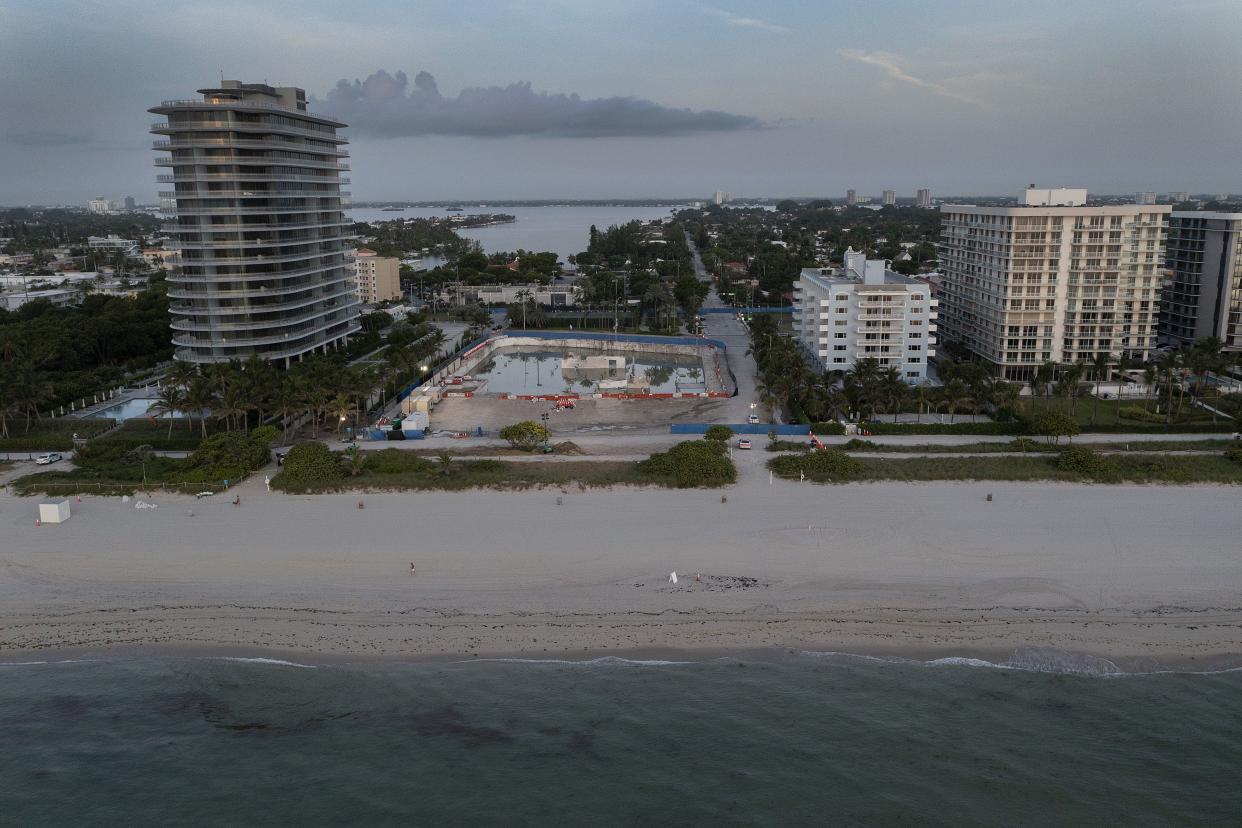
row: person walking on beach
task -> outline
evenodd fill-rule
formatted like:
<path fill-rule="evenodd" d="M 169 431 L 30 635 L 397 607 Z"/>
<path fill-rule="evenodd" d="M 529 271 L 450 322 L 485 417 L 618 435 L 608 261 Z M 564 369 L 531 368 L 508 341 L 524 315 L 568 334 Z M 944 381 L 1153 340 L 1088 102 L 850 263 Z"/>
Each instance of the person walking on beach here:
<path fill-rule="evenodd" d="M 410 562 L 409 567 L 409 571 L 412 576 L 416 574 L 416 570 L 414 562 Z"/>
<path fill-rule="evenodd" d="M 232 503 L 235 507 L 240 505 L 240 495 L 235 495 L 234 499 L 233 499 Z"/>
<path fill-rule="evenodd" d="M 268 492 L 270 493 L 271 489 L 271 481 L 270 476 L 265 476 L 265 485 Z"/>

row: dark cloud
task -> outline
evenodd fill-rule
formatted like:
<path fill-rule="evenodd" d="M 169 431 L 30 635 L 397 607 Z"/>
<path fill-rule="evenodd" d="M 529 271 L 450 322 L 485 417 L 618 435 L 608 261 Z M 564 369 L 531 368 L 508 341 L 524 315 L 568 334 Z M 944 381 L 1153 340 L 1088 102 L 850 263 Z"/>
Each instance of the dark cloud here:
<path fill-rule="evenodd" d="M 7 143 L 23 146 L 55 146 L 60 147 L 90 143 L 91 139 L 88 134 L 54 130 L 25 130 L 5 133 L 3 137 Z"/>
<path fill-rule="evenodd" d="M 537 92 L 525 81 L 503 87 L 467 88 L 453 98 L 440 94 L 434 77 L 423 70 L 415 76 L 412 88 L 404 71 L 391 75 L 381 69 L 363 81 L 340 80 L 323 101 L 314 101 L 314 109 L 341 119 L 360 133 L 384 137 L 428 135 L 455 135 L 481 137 L 531 136 L 585 138 L 627 136 L 664 136 L 759 129 L 765 125 L 754 117 L 709 110 L 697 111 L 667 107 L 648 100 L 623 97 L 584 99 L 576 94 Z"/>

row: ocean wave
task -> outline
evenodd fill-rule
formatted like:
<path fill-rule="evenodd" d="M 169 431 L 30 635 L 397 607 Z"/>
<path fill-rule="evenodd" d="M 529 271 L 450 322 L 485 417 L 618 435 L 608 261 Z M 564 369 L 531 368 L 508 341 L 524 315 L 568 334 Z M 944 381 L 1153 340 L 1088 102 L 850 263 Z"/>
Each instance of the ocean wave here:
<path fill-rule="evenodd" d="M 614 656 L 606 656 L 589 659 L 543 659 L 508 657 L 490 658 L 479 658 L 449 662 L 455 664 L 494 663 L 548 664 L 577 666 L 624 666 L 641 667 L 690 665 L 699 663 L 694 661 L 650 660 L 630 659 Z"/>
<path fill-rule="evenodd" d="M 1236 666 L 1202 670 L 1156 667 L 1144 670 L 1124 670 L 1110 660 L 1101 657 L 1049 649 L 1032 648 L 1016 651 L 1008 660 L 996 662 L 972 657 L 953 656 L 924 660 L 894 656 L 880 656 L 834 651 L 798 651 L 801 656 L 840 661 L 855 661 L 910 666 L 937 667 L 961 667 L 973 669 L 990 669 L 1059 674 L 1101 678 L 1119 678 L 1161 675 L 1214 675 L 1242 672 L 1242 666 Z"/>
<path fill-rule="evenodd" d="M 0 667 L 11 667 L 28 666 L 51 665 L 78 664 L 91 663 L 98 661 L 97 659 L 63 659 L 65 660 L 47 661 L 2 662 L 0 662 Z"/>
<path fill-rule="evenodd" d="M 217 657 L 205 657 L 205 660 L 213 660 L 246 663 L 252 663 L 279 666 L 285 666 L 306 669 L 318 669 L 317 665 L 309 665 L 278 659 L 259 657 L 235 657 L 219 656 Z"/>

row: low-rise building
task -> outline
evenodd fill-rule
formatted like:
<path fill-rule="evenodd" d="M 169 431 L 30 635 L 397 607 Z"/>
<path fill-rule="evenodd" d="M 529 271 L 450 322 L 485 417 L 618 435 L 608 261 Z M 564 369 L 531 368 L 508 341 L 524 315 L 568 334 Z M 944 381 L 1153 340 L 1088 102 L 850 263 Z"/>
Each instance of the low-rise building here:
<path fill-rule="evenodd" d="M 358 299 L 364 303 L 371 304 L 398 299 L 402 296 L 399 271 L 400 263 L 399 258 L 379 256 L 375 251 L 366 248 L 357 250 L 355 262 L 355 280 Z"/>
<path fill-rule="evenodd" d="M 890 271 L 885 260 L 867 260 L 865 254 L 847 249 L 844 267 L 837 269 L 804 268 L 794 288 L 794 328 L 799 341 L 821 367 L 829 371 L 848 371 L 860 359 L 875 359 L 883 369 L 896 368 L 908 383 L 927 382 L 927 359 L 935 355 L 937 304 L 927 283 Z"/>
<path fill-rule="evenodd" d="M 495 285 L 475 285 L 447 286 L 440 291 L 437 297 L 438 301 L 450 304 L 454 302 L 479 303 L 490 305 L 507 305 L 519 303 L 525 300 L 533 300 L 537 305 L 554 308 L 576 306 L 578 299 L 577 288 L 572 284 L 549 286 L 537 284 L 499 284 Z"/>
<path fill-rule="evenodd" d="M 123 253 L 126 257 L 141 258 L 143 253 L 137 241 L 122 238 L 114 234 L 103 237 L 95 236 L 88 237 L 88 248 L 94 253 Z"/>

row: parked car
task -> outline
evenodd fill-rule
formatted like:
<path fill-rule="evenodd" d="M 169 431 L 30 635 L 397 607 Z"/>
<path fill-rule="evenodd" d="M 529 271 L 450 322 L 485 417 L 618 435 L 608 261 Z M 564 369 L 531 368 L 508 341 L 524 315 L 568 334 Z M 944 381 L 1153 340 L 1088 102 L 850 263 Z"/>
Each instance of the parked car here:
<path fill-rule="evenodd" d="M 748 417 L 748 424 L 758 424 L 760 421 L 759 415 L 751 413 Z"/>
<path fill-rule="evenodd" d="M 60 453 L 47 453 L 39 456 L 35 459 L 36 465 L 48 465 L 64 459 Z"/>
<path fill-rule="evenodd" d="M 740 449 L 744 449 L 748 450 L 752 448 L 752 440 L 743 438 L 738 440 L 737 447 Z"/>

